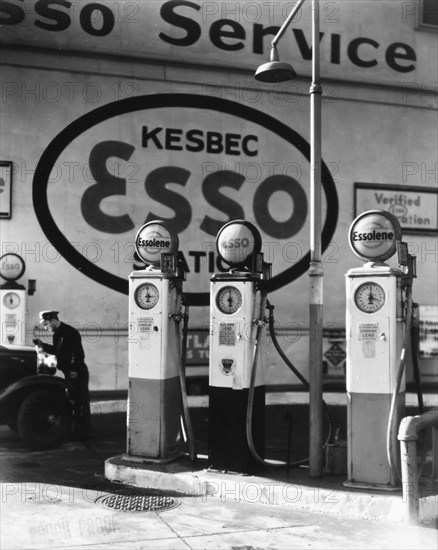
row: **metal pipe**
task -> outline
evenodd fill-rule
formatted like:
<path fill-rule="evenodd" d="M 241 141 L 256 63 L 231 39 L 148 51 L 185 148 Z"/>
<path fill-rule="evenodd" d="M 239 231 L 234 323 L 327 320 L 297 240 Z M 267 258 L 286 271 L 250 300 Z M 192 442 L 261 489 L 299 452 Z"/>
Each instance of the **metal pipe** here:
<path fill-rule="evenodd" d="M 420 520 L 419 515 L 419 484 L 417 466 L 417 447 L 418 433 L 427 428 L 432 426 L 435 430 L 438 425 L 438 409 L 434 409 L 420 415 L 406 417 L 401 421 L 399 429 L 398 438 L 400 440 L 401 462 L 402 487 L 403 493 L 403 503 L 407 503 L 407 514 L 409 523 L 413 525 L 418 525 Z"/>
<path fill-rule="evenodd" d="M 310 417 L 309 460 L 309 471 L 311 476 L 322 476 L 323 454 L 323 410 L 322 387 L 323 313 L 323 271 L 321 259 L 322 238 L 321 207 L 321 104 L 322 88 L 320 82 L 320 35 L 319 0 L 312 0 L 312 80 L 310 90 L 310 123 L 311 145 L 310 174 L 310 252 L 309 279 L 310 283 L 309 310 L 309 403 Z M 272 41 L 271 58 L 272 63 L 278 60 L 277 44 L 305 0 L 298 0 L 291 12 L 280 28 Z M 261 78 L 257 70 L 256 78 L 263 81 L 274 81 L 274 79 Z M 287 73 L 288 79 L 294 71 L 290 67 Z M 284 78 L 284 66 L 280 72 Z"/>
<path fill-rule="evenodd" d="M 296 4 L 287 18 L 284 22 L 275 36 L 271 43 L 272 48 L 275 48 L 279 41 L 282 36 L 294 18 L 296 14 L 305 0 L 298 0 L 297 4 Z"/>
<path fill-rule="evenodd" d="M 417 525 L 419 522 L 419 489 L 418 480 L 417 461 L 416 440 L 400 441 L 401 468 L 403 499 L 403 503 L 407 503 L 407 510 L 408 522 L 412 525 Z"/>
<path fill-rule="evenodd" d="M 323 401 L 322 397 L 323 303 L 323 269 L 321 259 L 321 104 L 322 88 L 320 82 L 320 56 L 319 37 L 320 33 L 319 8 L 319 0 L 312 0 L 312 81 L 309 92 L 310 96 L 311 157 L 310 168 L 310 254 L 309 279 L 310 283 L 309 310 L 309 391 L 310 432 L 309 437 L 309 474 L 314 477 L 322 475 L 323 465 Z"/>

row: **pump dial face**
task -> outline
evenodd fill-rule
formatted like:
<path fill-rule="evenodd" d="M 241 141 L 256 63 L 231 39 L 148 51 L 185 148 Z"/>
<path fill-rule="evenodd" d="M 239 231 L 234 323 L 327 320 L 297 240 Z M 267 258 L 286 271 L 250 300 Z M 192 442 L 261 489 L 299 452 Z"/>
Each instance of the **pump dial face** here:
<path fill-rule="evenodd" d="M 216 303 L 218 308 L 222 313 L 230 315 L 234 313 L 241 307 L 242 303 L 242 295 L 240 291 L 235 287 L 231 286 L 223 286 L 218 292 L 216 298 Z"/>
<path fill-rule="evenodd" d="M 362 311 L 366 313 L 373 313 L 381 309 L 385 302 L 385 293 L 383 288 L 379 284 L 372 282 L 368 282 L 360 285 L 357 289 L 354 297 L 356 306 Z"/>
<path fill-rule="evenodd" d="M 134 294 L 134 298 L 136 303 L 140 308 L 145 310 L 149 310 L 156 306 L 159 300 L 159 290 L 154 284 L 150 283 L 144 283 L 138 286 Z"/>
<path fill-rule="evenodd" d="M 8 292 L 4 295 L 3 299 L 3 303 L 5 307 L 9 309 L 13 309 L 17 308 L 20 304 L 21 303 L 21 299 L 19 295 L 17 293 L 13 292 Z"/>

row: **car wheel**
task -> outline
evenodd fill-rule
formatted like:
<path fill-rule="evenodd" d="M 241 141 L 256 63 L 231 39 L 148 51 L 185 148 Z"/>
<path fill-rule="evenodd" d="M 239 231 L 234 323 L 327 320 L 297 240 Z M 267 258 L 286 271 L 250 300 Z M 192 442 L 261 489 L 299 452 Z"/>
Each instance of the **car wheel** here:
<path fill-rule="evenodd" d="M 15 432 L 18 432 L 17 423 L 17 419 L 16 418 L 8 420 L 7 424 L 10 429 Z"/>
<path fill-rule="evenodd" d="M 62 443 L 67 437 L 70 431 L 72 419 L 72 413 L 70 404 L 65 395 L 58 391 L 43 390 L 33 392 L 24 399 L 20 407 L 17 418 L 17 427 L 18 433 L 25 443 L 35 450 L 41 450 L 55 447 Z"/>

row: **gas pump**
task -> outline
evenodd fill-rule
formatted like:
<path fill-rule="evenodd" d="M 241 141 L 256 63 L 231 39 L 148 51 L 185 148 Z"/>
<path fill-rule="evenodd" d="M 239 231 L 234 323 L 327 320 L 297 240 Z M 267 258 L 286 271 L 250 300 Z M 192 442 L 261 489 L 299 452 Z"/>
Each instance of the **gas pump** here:
<path fill-rule="evenodd" d="M 179 237 L 159 220 L 147 223 L 141 227 L 136 236 L 135 246 L 138 256 L 148 265 L 147 269 L 132 272 L 129 277 L 129 372 L 127 438 L 127 459 L 133 461 L 167 462 L 182 455 L 184 442 L 181 421 L 181 417 L 193 459 L 193 438 L 188 411 L 182 360 L 181 328 L 183 295 L 182 290 L 183 275 L 176 258 Z"/>
<path fill-rule="evenodd" d="M 397 488 L 397 429 L 404 414 L 405 400 L 405 376 L 404 367 L 407 343 L 411 335 L 409 330 L 412 308 L 412 278 L 416 276 L 414 258 L 407 253 L 406 243 L 401 243 L 401 229 L 397 218 L 390 213 L 382 210 L 370 210 L 358 216 L 353 222 L 349 231 L 350 246 L 357 257 L 366 262 L 362 267 L 350 269 L 346 275 L 346 347 L 347 351 L 346 374 L 348 433 L 348 479 L 344 485 L 359 487 L 370 487 L 390 490 Z M 384 262 L 394 255 L 397 249 L 399 256 L 399 268 L 392 267 Z"/>
<path fill-rule="evenodd" d="M 0 285 L 0 310 L 1 336 L 0 343 L 4 344 L 25 345 L 26 288 L 16 281 L 24 274 L 25 266 L 23 259 L 18 255 L 13 253 L 7 253 L 0 257 L 0 275 L 6 282 Z"/>
<path fill-rule="evenodd" d="M 243 220 L 237 220 L 225 224 L 218 233 L 216 240 L 217 252 L 222 261 L 231 267 L 228 272 L 213 274 L 210 285 L 210 326 L 208 459 L 210 468 L 250 473 L 256 469 L 256 461 L 251 450 L 252 444 L 259 457 L 264 455 L 265 389 L 264 360 L 262 355 L 264 332 L 264 312 L 266 305 L 265 283 L 269 276 L 269 265 L 263 262 L 260 234 L 255 226 Z M 252 416 L 249 439 L 247 435 L 247 413 L 249 398 Z"/>

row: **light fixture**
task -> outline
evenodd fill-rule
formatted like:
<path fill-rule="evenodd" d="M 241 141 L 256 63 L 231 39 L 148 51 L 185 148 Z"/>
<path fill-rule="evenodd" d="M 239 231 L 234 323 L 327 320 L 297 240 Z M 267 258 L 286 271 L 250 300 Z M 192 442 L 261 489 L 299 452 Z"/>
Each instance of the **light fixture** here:
<path fill-rule="evenodd" d="M 262 82 L 274 83 L 277 82 L 282 82 L 294 79 L 296 76 L 296 72 L 290 64 L 280 61 L 277 48 L 274 45 L 271 49 L 270 57 L 270 61 L 259 66 L 255 74 L 255 79 Z"/>

